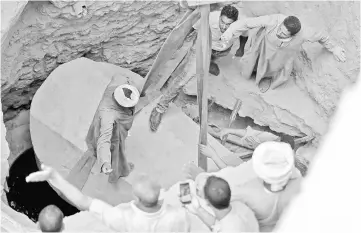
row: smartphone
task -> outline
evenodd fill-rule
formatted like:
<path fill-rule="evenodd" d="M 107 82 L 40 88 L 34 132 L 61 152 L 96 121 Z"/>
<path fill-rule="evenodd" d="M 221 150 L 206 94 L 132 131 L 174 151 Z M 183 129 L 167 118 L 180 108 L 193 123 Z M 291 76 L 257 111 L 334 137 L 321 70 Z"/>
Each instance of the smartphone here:
<path fill-rule="evenodd" d="M 187 181 L 186 183 L 180 183 L 180 201 L 184 204 L 190 204 L 191 202 L 191 198 L 190 185 Z"/>

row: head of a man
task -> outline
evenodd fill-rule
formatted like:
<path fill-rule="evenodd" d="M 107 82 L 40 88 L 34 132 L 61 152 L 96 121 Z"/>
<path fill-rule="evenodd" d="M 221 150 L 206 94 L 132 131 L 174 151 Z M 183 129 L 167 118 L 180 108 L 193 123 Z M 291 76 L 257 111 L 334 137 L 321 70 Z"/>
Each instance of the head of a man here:
<path fill-rule="evenodd" d="M 231 190 L 229 185 L 228 182 L 221 178 L 214 176 L 209 176 L 204 187 L 204 197 L 207 202 L 208 206 L 210 206 L 215 212 L 217 211 L 221 211 L 226 209 L 229 208 L 230 204 L 231 196 Z"/>
<path fill-rule="evenodd" d="M 57 206 L 53 205 L 48 205 L 40 212 L 38 220 L 38 225 L 41 231 L 44 232 L 61 232 L 63 229 L 63 220 L 64 216 L 63 213 Z"/>
<path fill-rule="evenodd" d="M 291 37 L 297 34 L 301 29 L 301 23 L 299 19 L 297 17 L 293 16 L 288 16 L 278 28 L 276 34 L 278 38 L 282 39 L 286 39 Z"/>
<path fill-rule="evenodd" d="M 233 22 L 237 21 L 238 17 L 238 10 L 234 7 L 230 5 L 227 5 L 222 8 L 219 23 L 219 27 L 221 32 L 224 33 L 229 27 Z"/>
<path fill-rule="evenodd" d="M 161 187 L 158 182 L 157 182 L 150 178 L 150 176 L 146 174 L 142 174 L 138 176 L 133 185 L 133 193 L 136 198 L 137 204 L 147 208 L 157 207 L 158 203 Z"/>
<path fill-rule="evenodd" d="M 260 144 L 254 151 L 252 158 L 252 162 L 254 170 L 258 177 L 264 181 L 266 188 L 273 192 L 282 191 L 288 182 L 291 177 L 295 167 L 294 157 L 294 153 L 289 143 L 269 141 Z"/>

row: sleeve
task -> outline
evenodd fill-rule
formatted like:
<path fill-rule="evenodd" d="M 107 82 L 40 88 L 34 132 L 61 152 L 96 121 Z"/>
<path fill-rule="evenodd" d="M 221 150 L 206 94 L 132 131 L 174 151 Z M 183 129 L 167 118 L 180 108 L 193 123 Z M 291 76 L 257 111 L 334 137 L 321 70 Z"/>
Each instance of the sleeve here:
<path fill-rule="evenodd" d="M 278 15 L 266 15 L 264 16 L 249 18 L 245 19 L 245 25 L 247 29 L 257 28 L 270 26 L 274 25 L 277 21 L 278 17 Z"/>
<path fill-rule="evenodd" d="M 218 51 L 224 51 L 231 47 L 233 45 L 234 41 L 233 38 L 232 40 L 226 41 L 212 41 L 212 49 Z"/>
<path fill-rule="evenodd" d="M 280 15 L 267 15 L 265 16 L 256 17 L 248 18 L 243 18 L 238 20 L 231 24 L 229 28 L 223 33 L 222 37 L 223 37 L 225 41 L 230 41 L 232 37 L 233 38 L 237 37 L 241 35 L 247 36 L 247 31 L 251 30 L 249 29 L 264 27 L 271 26 L 276 24 Z"/>
<path fill-rule="evenodd" d="M 333 48 L 337 46 L 336 45 L 330 38 L 328 34 L 325 30 L 318 30 L 320 31 L 310 28 L 306 28 L 304 33 L 305 35 L 305 41 L 315 43 L 313 42 L 318 42 L 322 45 L 328 50 L 332 52 Z"/>
<path fill-rule="evenodd" d="M 106 162 L 111 162 L 111 140 L 114 123 L 114 119 L 110 112 L 103 112 L 100 116 L 100 134 L 97 141 L 97 156 L 99 160 L 101 166 Z"/>
<path fill-rule="evenodd" d="M 116 226 L 120 224 L 119 223 L 123 222 L 123 216 L 122 212 L 118 209 L 102 201 L 97 199 L 93 199 L 89 209 L 89 211 L 93 214 L 99 219 L 108 227 L 112 229 L 116 230 L 120 229 Z"/>

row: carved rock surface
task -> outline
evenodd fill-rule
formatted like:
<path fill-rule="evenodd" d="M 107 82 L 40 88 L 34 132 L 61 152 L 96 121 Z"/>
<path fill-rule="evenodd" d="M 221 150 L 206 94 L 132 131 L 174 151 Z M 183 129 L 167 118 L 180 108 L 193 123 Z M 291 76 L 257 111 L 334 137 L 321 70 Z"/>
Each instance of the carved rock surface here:
<path fill-rule="evenodd" d="M 51 72 L 59 65 L 81 57 L 86 57 L 96 61 L 102 61 L 118 65 L 124 68 L 128 68 L 144 77 L 153 62 L 157 53 L 168 34 L 174 27 L 182 15 L 182 11 L 177 1 L 85 1 L 87 15 L 78 18 L 72 7 L 83 2 L 79 1 L 72 5 L 65 5 L 59 8 L 51 2 L 43 1 L 30 1 L 26 6 L 17 22 L 9 32 L 2 46 L 1 75 L 1 91 L 2 109 L 4 113 L 4 121 L 14 118 L 22 109 L 29 109 L 32 98 L 39 87 Z"/>

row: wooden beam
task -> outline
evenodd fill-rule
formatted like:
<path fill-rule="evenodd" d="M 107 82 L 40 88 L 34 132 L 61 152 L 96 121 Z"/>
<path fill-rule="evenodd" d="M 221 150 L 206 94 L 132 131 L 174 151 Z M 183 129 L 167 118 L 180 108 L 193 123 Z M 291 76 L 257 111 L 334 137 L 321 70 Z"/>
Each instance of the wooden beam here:
<path fill-rule="evenodd" d="M 196 48 L 196 62 L 197 84 L 197 91 L 198 89 L 197 98 L 199 107 L 200 125 L 199 143 L 207 146 L 207 139 L 208 117 L 208 87 L 207 83 L 210 63 L 211 47 L 211 43 L 209 21 L 210 5 L 203 5 L 199 7 L 201 13 L 200 26 L 198 33 Z M 200 151 L 198 151 L 198 166 L 202 168 L 207 172 L 207 158 L 202 155 Z"/>
<path fill-rule="evenodd" d="M 232 1 L 216 0 L 188 0 L 186 1 L 189 7 L 200 6 L 208 5 L 212 4 L 223 3 L 227 2 L 232 3 Z"/>
<path fill-rule="evenodd" d="M 164 68 L 164 63 L 170 60 L 173 54 L 176 53 L 183 44 L 185 39 L 195 23 L 199 20 L 199 11 L 195 10 L 195 11 L 189 9 L 185 14 L 181 20 L 168 36 L 165 42 L 162 46 L 150 70 L 145 78 L 145 82 L 142 88 L 141 94 L 143 96 L 150 93 L 155 90 L 151 87 L 157 84 L 161 78 L 159 74 Z"/>

